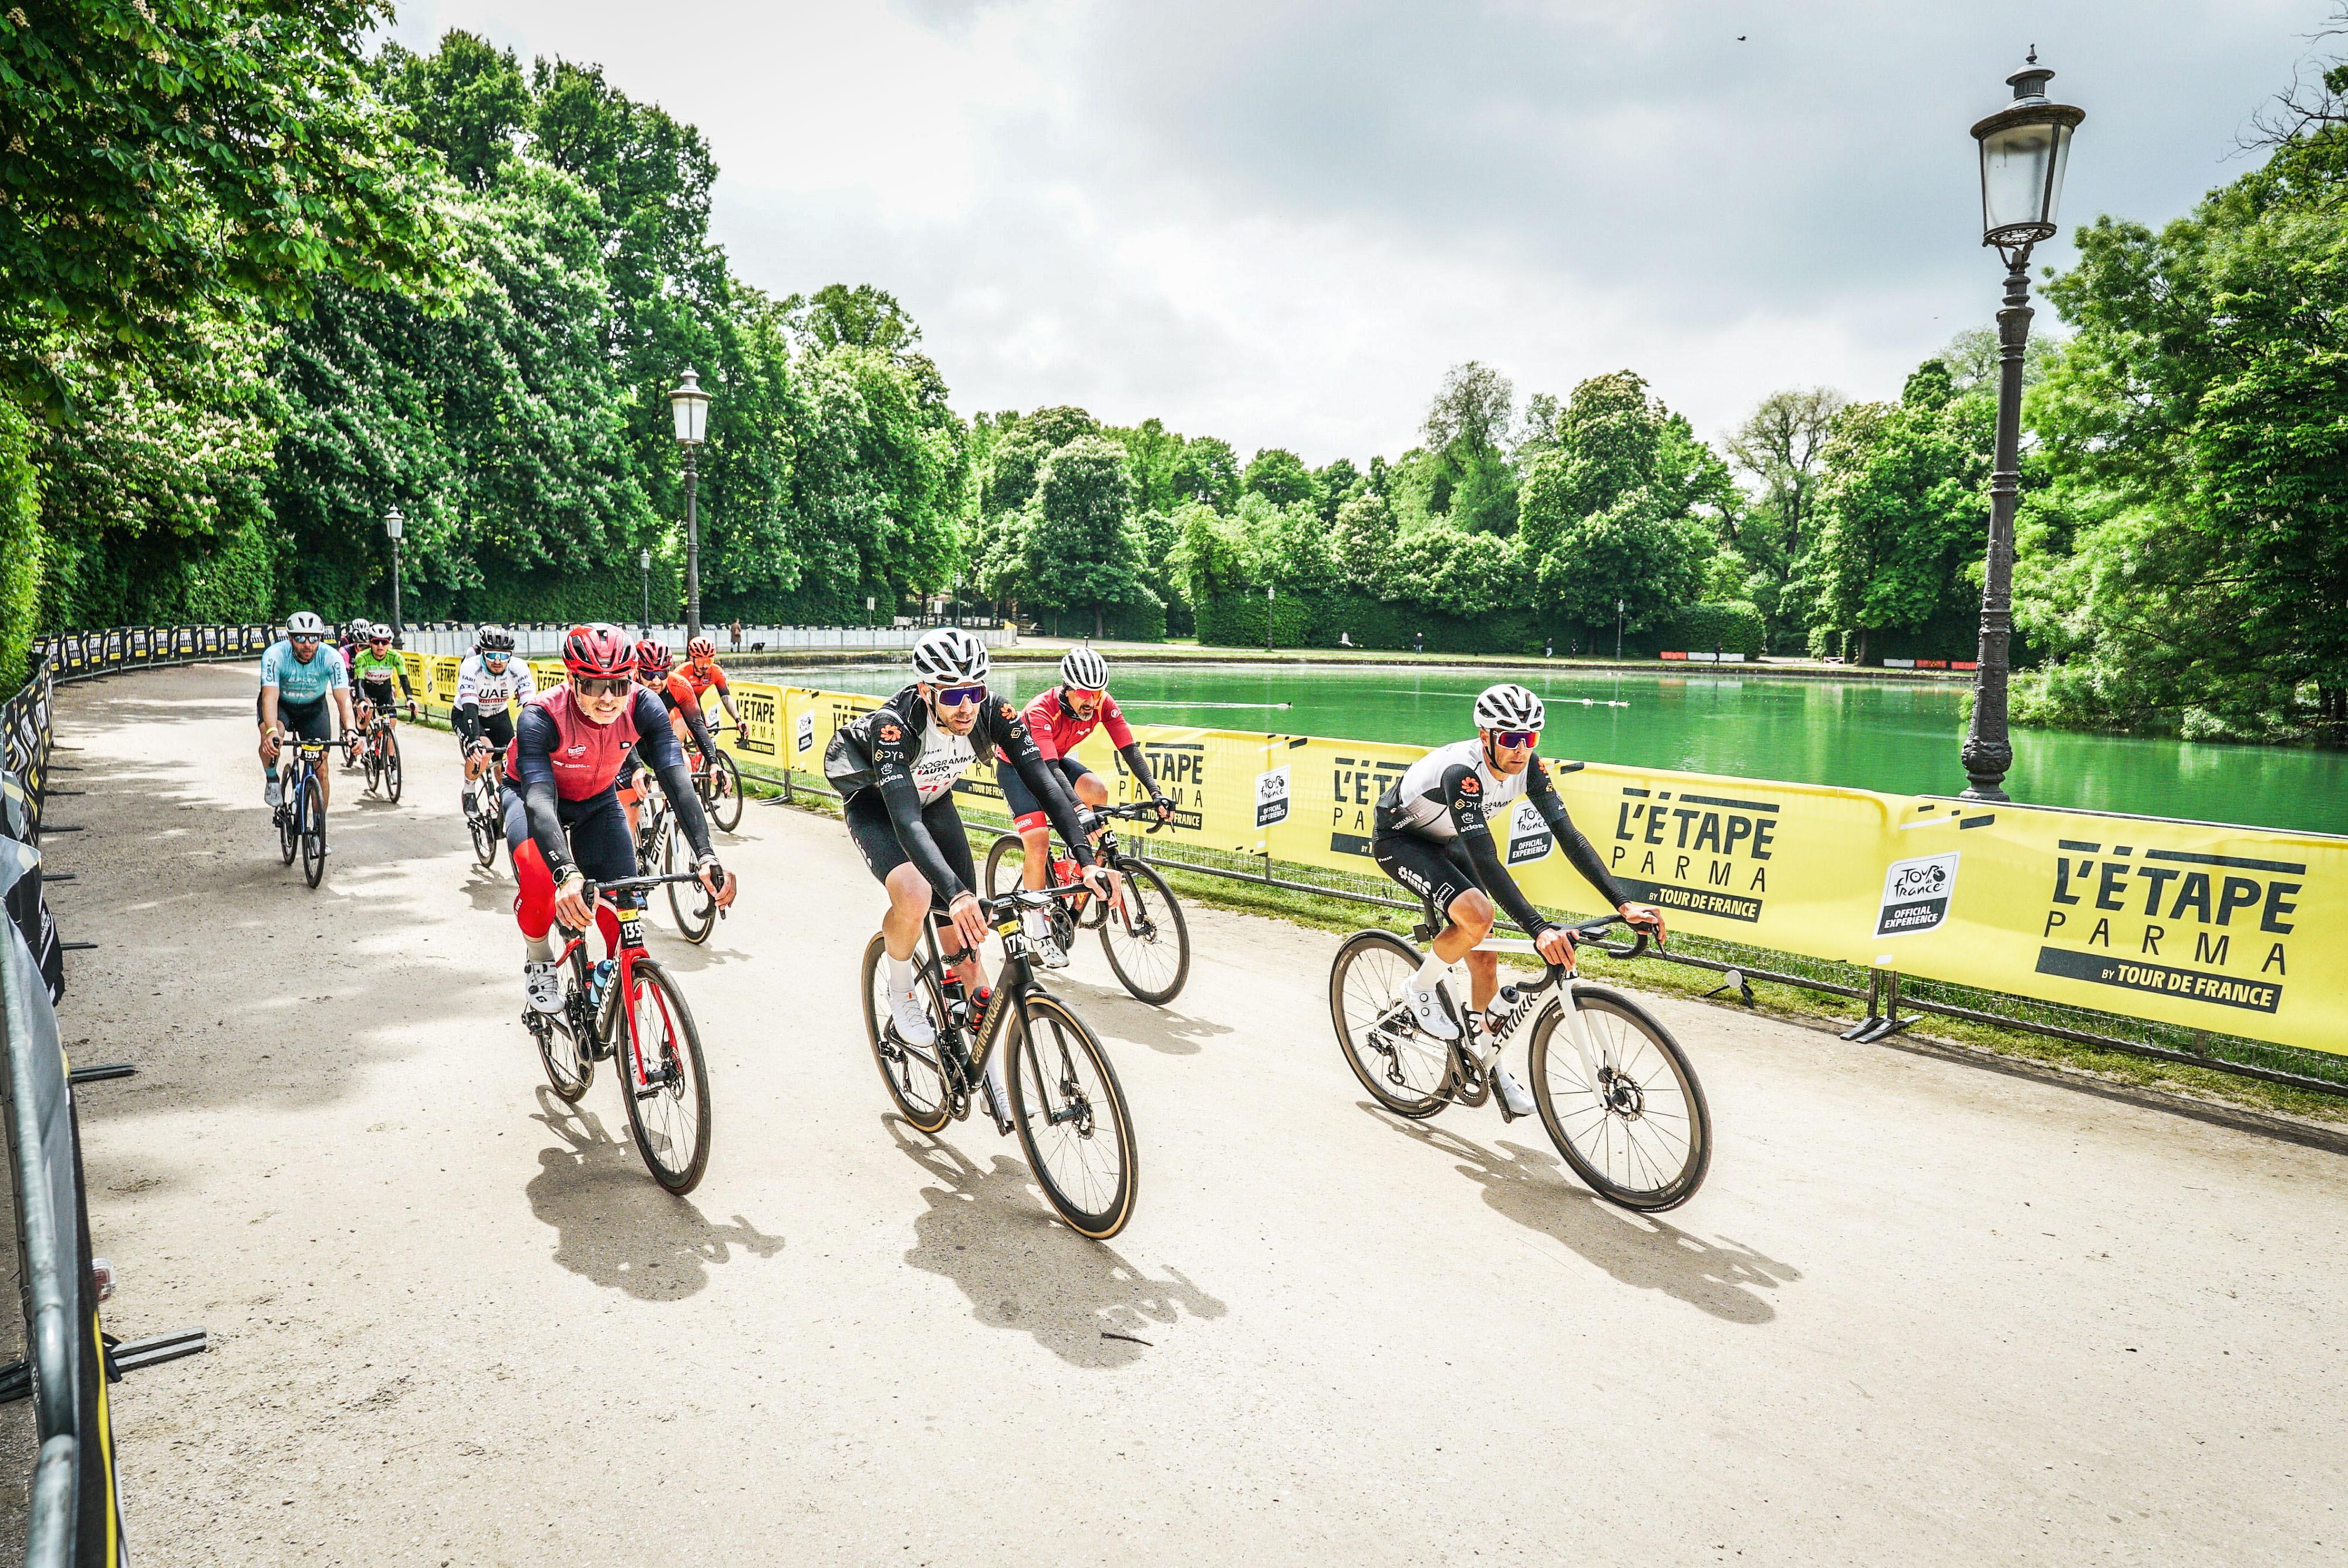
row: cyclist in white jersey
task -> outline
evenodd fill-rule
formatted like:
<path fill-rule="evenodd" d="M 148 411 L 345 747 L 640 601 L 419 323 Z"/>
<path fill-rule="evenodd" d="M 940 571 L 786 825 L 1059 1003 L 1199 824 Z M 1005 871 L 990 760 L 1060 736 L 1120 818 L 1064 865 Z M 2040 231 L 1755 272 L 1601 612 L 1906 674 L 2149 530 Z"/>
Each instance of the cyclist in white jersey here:
<path fill-rule="evenodd" d="M 1460 1029 L 1436 997 L 1435 985 L 1452 964 L 1466 960 L 1470 975 L 1471 1034 L 1480 1041 L 1498 982 L 1497 956 L 1477 949 L 1496 923 L 1496 898 L 1550 963 L 1567 964 L 1574 952 L 1571 933 L 1544 916 L 1518 888 L 1496 846 L 1488 819 L 1507 820 L 1519 799 L 1530 799 L 1567 859 L 1627 921 L 1661 940 L 1665 931 L 1658 910 L 1628 902 L 1594 849 L 1571 821 L 1536 751 L 1546 709 L 1538 696 L 1520 686 L 1506 683 L 1486 689 L 1474 705 L 1478 737 L 1433 749 L 1414 763 L 1377 803 L 1371 848 L 1377 863 L 1398 882 L 1430 900 L 1448 921 L 1421 968 L 1403 987 L 1403 998 L 1421 1028 L 1440 1039 L 1457 1039 Z M 1530 1096 L 1508 1071 L 1485 1057 L 1508 1119 L 1534 1113 Z"/>
<path fill-rule="evenodd" d="M 515 641 L 512 633 L 497 626 L 481 626 L 477 633 L 476 650 L 461 663 L 451 717 L 465 761 L 465 781 L 460 786 L 460 815 L 469 815 L 471 809 L 470 782 L 511 744 L 514 734 L 509 702 L 527 702 L 536 694 L 535 683 L 527 663 L 514 655 Z"/>

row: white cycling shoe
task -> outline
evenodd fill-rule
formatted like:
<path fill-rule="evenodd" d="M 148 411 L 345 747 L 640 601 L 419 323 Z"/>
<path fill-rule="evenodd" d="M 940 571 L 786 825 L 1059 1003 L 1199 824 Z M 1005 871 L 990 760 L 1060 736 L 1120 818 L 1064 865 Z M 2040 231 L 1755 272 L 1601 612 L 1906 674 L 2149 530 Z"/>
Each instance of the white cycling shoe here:
<path fill-rule="evenodd" d="M 283 791 L 280 780 L 273 776 L 264 785 L 264 804 L 273 810 L 283 805 Z"/>
<path fill-rule="evenodd" d="M 923 1047 L 934 1047 L 937 1039 L 935 1025 L 917 995 L 910 990 L 900 992 L 892 990 L 888 994 L 891 1024 L 900 1038 L 908 1044 Z"/>
<path fill-rule="evenodd" d="M 1421 1031 L 1434 1037 L 1445 1040 L 1457 1040 L 1459 1037 L 1458 1024 L 1450 1016 L 1433 987 L 1420 987 L 1415 975 L 1404 982 L 1400 989 L 1400 998 Z"/>
<path fill-rule="evenodd" d="M 526 997 L 530 1006 L 540 1013 L 557 1014 L 562 1010 L 563 1002 L 561 983 L 556 963 L 550 960 L 541 962 L 526 961 L 524 966 Z"/>
<path fill-rule="evenodd" d="M 983 1090 L 990 1111 L 999 1130 L 1007 1132 L 1014 1125 L 1008 1092 L 994 1067 L 990 1065 L 983 1074 Z"/>
<path fill-rule="evenodd" d="M 1491 1079 L 1497 1099 L 1506 1121 L 1536 1115 L 1536 1107 L 1527 1088 L 1504 1068 L 1495 1065 L 1491 1070 Z"/>

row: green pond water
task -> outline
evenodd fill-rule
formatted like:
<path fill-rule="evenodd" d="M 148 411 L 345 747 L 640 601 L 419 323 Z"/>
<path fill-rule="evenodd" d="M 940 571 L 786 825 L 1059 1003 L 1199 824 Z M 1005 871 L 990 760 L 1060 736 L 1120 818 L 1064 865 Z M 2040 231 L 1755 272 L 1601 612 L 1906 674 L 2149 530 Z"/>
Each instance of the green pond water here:
<path fill-rule="evenodd" d="M 1525 681 L 1550 705 L 1543 755 L 1731 776 L 1854 787 L 1897 793 L 1956 793 L 1966 782 L 1958 760 L 1967 694 L 1957 686 L 1703 675 L 1535 674 Z M 2348 835 L 2348 753 L 2123 738 L 2017 727 L 2008 792 L 2024 802 Z M 1468 735 L 1470 700 L 1494 676 L 1462 670 L 1161 665 L 1117 661 L 1111 690 L 1134 721 L 1433 745 Z M 844 667 L 813 671 L 786 678 L 829 689 L 886 694 L 906 684 L 901 669 Z M 1056 679 L 1053 665 L 1002 666 L 993 685 L 1024 700 Z"/>

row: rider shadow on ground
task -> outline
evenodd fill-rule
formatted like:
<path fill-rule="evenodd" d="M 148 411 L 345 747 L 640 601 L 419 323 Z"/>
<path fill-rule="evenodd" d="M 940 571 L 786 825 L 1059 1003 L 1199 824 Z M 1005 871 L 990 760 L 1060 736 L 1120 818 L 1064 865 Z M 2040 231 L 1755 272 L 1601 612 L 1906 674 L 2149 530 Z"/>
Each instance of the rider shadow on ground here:
<path fill-rule="evenodd" d="M 708 1267 L 730 1261 L 737 1248 L 753 1256 L 770 1259 L 785 1248 L 785 1238 L 762 1233 L 737 1213 L 730 1224 L 712 1223 L 690 1202 L 664 1192 L 648 1174 L 631 1139 L 609 1134 L 597 1115 L 567 1106 L 541 1085 L 537 1119 L 561 1141 L 540 1151 L 541 1171 L 526 1186 L 535 1217 L 558 1230 L 554 1261 L 590 1281 L 646 1301 L 675 1301 L 697 1294 L 708 1282 Z"/>
<path fill-rule="evenodd" d="M 1165 1280 L 1152 1279 L 1110 1247 L 1081 1237 L 1052 1217 L 1024 1161 L 1000 1154 L 983 1170 L 958 1150 L 927 1138 L 892 1112 L 881 1119 L 901 1150 L 942 1184 L 923 1189 L 927 1209 L 915 1222 L 916 1244 L 904 1254 L 906 1263 L 952 1280 L 971 1301 L 976 1319 L 989 1326 L 1018 1330 L 1072 1366 L 1117 1368 L 1141 1359 L 1148 1346 L 1159 1346 L 1184 1316 L 1204 1320 L 1223 1316 L 1227 1305 L 1200 1290 L 1177 1269 Z"/>
<path fill-rule="evenodd" d="M 1802 1277 L 1799 1269 L 1735 1244 L 1702 1240 L 1655 1217 L 1618 1210 L 1574 1183 L 1553 1151 L 1502 1141 L 1500 1153 L 1429 1123 L 1398 1120 L 1367 1100 L 1356 1103 L 1377 1121 L 1462 1162 L 1457 1169 L 1483 1186 L 1486 1202 L 1506 1218 L 1562 1243 L 1627 1286 L 1657 1290 L 1725 1321 L 1757 1326 L 1775 1319 L 1775 1305 L 1763 1294 Z"/>
<path fill-rule="evenodd" d="M 1070 978 L 1063 972 L 1050 975 L 1050 988 L 1082 994 L 1086 1017 L 1098 1017 L 1118 1038 L 1134 1040 L 1163 1055 L 1193 1056 L 1201 1053 L 1203 1040 L 1235 1033 L 1231 1026 L 1139 1002 L 1116 982 L 1099 983 Z"/>

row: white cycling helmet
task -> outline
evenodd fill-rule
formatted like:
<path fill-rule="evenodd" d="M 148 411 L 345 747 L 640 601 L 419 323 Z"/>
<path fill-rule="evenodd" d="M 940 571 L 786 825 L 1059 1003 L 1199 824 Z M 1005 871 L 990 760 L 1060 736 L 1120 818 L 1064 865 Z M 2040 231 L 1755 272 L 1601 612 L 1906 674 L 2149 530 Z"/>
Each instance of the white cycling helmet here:
<path fill-rule="evenodd" d="M 945 686 L 985 681 L 991 668 L 991 657 L 983 642 L 961 628 L 939 627 L 922 635 L 913 650 L 913 670 L 919 681 Z"/>
<path fill-rule="evenodd" d="M 289 615 L 286 624 L 287 637 L 312 637 L 323 639 L 326 634 L 326 627 L 322 618 L 314 612 L 301 611 Z"/>
<path fill-rule="evenodd" d="M 1059 665 L 1060 676 L 1065 684 L 1083 690 L 1097 691 L 1106 689 L 1109 675 L 1105 659 L 1097 652 L 1087 646 L 1078 646 L 1066 655 Z"/>
<path fill-rule="evenodd" d="M 1540 729 L 1545 722 L 1545 708 L 1542 700 L 1526 687 L 1510 682 L 1492 686 L 1480 694 L 1474 704 L 1474 719 L 1478 729 L 1490 730 Z"/>
<path fill-rule="evenodd" d="M 369 628 L 369 640 L 390 640 L 394 634 L 392 627 L 386 623 L 376 623 Z"/>
<path fill-rule="evenodd" d="M 482 653 L 512 653 L 515 644 L 513 634 L 496 625 L 484 625 L 477 631 L 476 648 Z"/>

